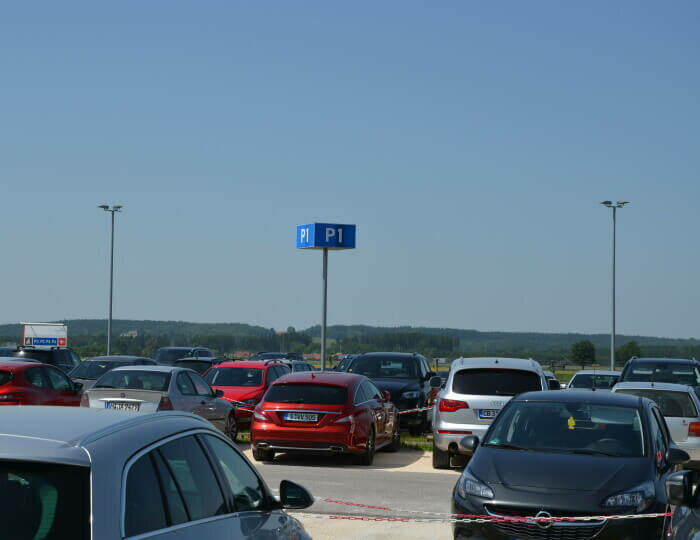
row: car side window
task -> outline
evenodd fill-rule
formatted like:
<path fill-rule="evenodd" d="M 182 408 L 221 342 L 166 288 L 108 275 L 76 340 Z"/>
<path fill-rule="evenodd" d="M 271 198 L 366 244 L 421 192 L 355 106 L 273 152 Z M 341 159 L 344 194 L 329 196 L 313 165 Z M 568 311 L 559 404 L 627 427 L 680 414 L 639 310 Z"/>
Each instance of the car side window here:
<path fill-rule="evenodd" d="M 278 378 L 283 374 L 280 369 L 276 366 L 271 366 L 268 370 L 268 382 L 270 383 L 274 381 Z"/>
<path fill-rule="evenodd" d="M 418 360 L 420 375 L 421 379 L 425 379 L 427 375 L 427 371 L 425 359 L 421 357 Z"/>
<path fill-rule="evenodd" d="M 210 397 L 213 395 L 211 387 L 207 384 L 201 376 L 195 373 L 187 373 L 194 385 L 197 395 L 202 396 L 206 396 Z"/>
<path fill-rule="evenodd" d="M 45 376 L 41 367 L 27 369 L 24 373 L 25 379 L 32 385 L 39 388 L 44 388 L 49 389 L 51 387 L 49 382 Z"/>
<path fill-rule="evenodd" d="M 179 390 L 182 395 L 196 395 L 197 393 L 191 379 L 187 376 L 188 374 L 184 372 L 180 372 L 177 376 L 176 382 Z"/>
<path fill-rule="evenodd" d="M 652 414 L 650 418 L 652 446 L 652 452 L 654 453 L 657 466 L 661 467 L 665 465 L 665 458 L 667 450 L 667 446 L 666 439 L 662 425 L 661 425 L 657 416 L 659 412 L 654 408 L 651 409 Z"/>
<path fill-rule="evenodd" d="M 355 394 L 354 400 L 354 404 L 357 405 L 366 401 L 369 399 L 366 394 L 364 384 L 360 384 L 357 388 Z"/>
<path fill-rule="evenodd" d="M 159 483 L 150 454 L 146 454 L 133 463 L 128 473 L 126 485 L 124 516 L 124 532 L 127 537 L 166 528 L 168 524 L 162 498 L 159 487 Z"/>
<path fill-rule="evenodd" d="M 372 383 L 368 381 L 364 382 L 365 387 L 365 391 L 369 399 L 374 399 L 378 401 L 382 401 L 382 392 Z"/>
<path fill-rule="evenodd" d="M 50 368 L 46 367 L 42 368 L 49 381 L 50 384 L 53 389 L 59 391 L 69 391 L 73 389 L 73 385 L 65 374 L 56 368 Z"/>
<path fill-rule="evenodd" d="M 265 494 L 258 477 L 241 456 L 226 443 L 217 437 L 210 435 L 204 435 L 203 438 L 211 450 L 215 461 L 220 468 L 233 497 L 233 507 L 236 512 L 258 510 L 265 506 Z"/>
<path fill-rule="evenodd" d="M 289 373 L 291 373 L 291 368 L 286 365 L 279 365 L 281 366 L 277 366 L 277 368 L 279 373 L 279 377 L 280 377 Z"/>

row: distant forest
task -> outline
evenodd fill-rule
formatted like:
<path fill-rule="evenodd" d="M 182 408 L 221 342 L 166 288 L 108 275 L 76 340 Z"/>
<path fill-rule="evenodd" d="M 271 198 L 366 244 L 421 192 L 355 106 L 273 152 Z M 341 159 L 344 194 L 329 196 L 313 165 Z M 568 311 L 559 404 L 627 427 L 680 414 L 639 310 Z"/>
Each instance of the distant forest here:
<path fill-rule="evenodd" d="M 545 363 L 568 358 L 573 344 L 585 340 L 591 341 L 595 347 L 597 361 L 605 363 L 609 355 L 609 334 L 486 332 L 445 328 L 413 327 L 377 327 L 362 325 L 335 325 L 328 328 L 328 354 L 376 351 L 395 351 L 418 352 L 430 357 L 444 357 L 452 359 L 462 356 L 502 356 L 531 357 Z M 158 347 L 172 345 L 198 345 L 212 348 L 219 355 L 232 356 L 238 352 L 247 351 L 280 350 L 304 353 L 319 353 L 320 325 L 299 331 L 292 327 L 283 330 L 239 323 L 194 323 L 178 321 L 157 321 L 113 320 L 113 353 L 151 356 Z M 83 357 L 95 356 L 106 353 L 106 320 L 60 320 L 68 325 L 69 345 Z M 617 335 L 618 347 L 635 340 L 644 356 L 660 356 L 686 358 L 700 357 L 700 340 Z M 0 325 L 0 344 L 19 343 L 21 339 L 21 325 Z"/>

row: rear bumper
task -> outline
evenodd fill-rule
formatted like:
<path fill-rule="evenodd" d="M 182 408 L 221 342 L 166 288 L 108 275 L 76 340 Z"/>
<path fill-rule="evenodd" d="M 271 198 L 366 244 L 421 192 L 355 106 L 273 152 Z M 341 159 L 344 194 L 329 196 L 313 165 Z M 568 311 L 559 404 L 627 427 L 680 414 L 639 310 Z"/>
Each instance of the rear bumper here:
<path fill-rule="evenodd" d="M 262 422 L 254 421 L 251 425 L 251 445 L 257 449 L 270 449 L 283 452 L 360 453 L 365 451 L 365 440 L 360 446 L 358 438 L 350 432 L 350 425 L 333 425 L 320 428 L 298 428 L 291 426 L 282 426 L 269 422 Z"/>
<path fill-rule="evenodd" d="M 694 468 L 700 467 L 700 437 L 689 437 L 686 441 L 676 442 L 677 446 L 688 453 L 690 457 L 690 463 L 688 464 Z"/>
<path fill-rule="evenodd" d="M 481 424 L 460 424 L 439 422 L 433 426 L 433 434 L 435 445 L 438 449 L 445 451 L 449 450 L 453 453 L 458 453 L 458 442 L 464 437 L 468 435 L 474 435 L 478 437 L 480 441 L 483 441 L 485 435 L 490 426 Z"/>

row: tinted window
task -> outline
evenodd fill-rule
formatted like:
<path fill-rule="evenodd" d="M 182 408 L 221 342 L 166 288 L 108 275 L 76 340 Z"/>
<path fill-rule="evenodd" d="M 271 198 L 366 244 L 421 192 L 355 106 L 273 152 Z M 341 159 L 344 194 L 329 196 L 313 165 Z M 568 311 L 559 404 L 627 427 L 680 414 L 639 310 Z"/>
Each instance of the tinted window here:
<path fill-rule="evenodd" d="M 664 417 L 680 417 L 693 418 L 698 416 L 698 413 L 690 395 L 685 392 L 645 389 L 617 389 L 616 393 L 630 394 L 651 399 L 658 405 Z"/>
<path fill-rule="evenodd" d="M 658 465 L 663 465 L 665 458 L 667 447 L 664 435 L 664 431 L 659 421 L 653 413 L 650 419 L 651 437 L 653 450 L 656 454 L 656 460 Z"/>
<path fill-rule="evenodd" d="M 264 401 L 278 403 L 303 403 L 325 405 L 340 405 L 345 403 L 347 399 L 347 389 L 343 387 L 332 386 L 319 384 L 278 384 L 270 387 L 264 398 Z"/>
<path fill-rule="evenodd" d="M 700 378 L 697 369 L 694 365 L 688 363 L 660 362 L 640 362 L 632 364 L 631 368 L 626 371 L 624 381 L 645 381 L 664 382 L 682 384 L 692 386 L 696 386 L 700 385 Z"/>
<path fill-rule="evenodd" d="M 72 383 L 70 381 L 60 370 L 52 368 L 42 368 L 47 376 L 51 385 L 54 390 L 61 391 L 68 391 L 73 389 Z"/>
<path fill-rule="evenodd" d="M 70 377 L 93 380 L 97 379 L 110 370 L 119 367 L 131 365 L 131 362 L 99 361 L 95 360 L 95 361 L 88 360 L 75 367 L 70 373 Z"/>
<path fill-rule="evenodd" d="M 137 371 L 126 370 L 122 371 L 109 371 L 96 382 L 94 388 L 109 388 L 132 389 L 138 389 L 158 391 L 162 392 L 167 391 L 170 380 L 170 373 L 147 371 Z"/>
<path fill-rule="evenodd" d="M 268 384 L 269 384 L 275 381 L 280 376 L 280 372 L 278 371 L 276 366 L 272 366 L 268 368 L 267 373 L 267 380 Z"/>
<path fill-rule="evenodd" d="M 487 446 L 505 444 L 527 449 L 545 451 L 587 453 L 594 455 L 608 455 L 616 457 L 640 457 L 644 455 L 644 435 L 639 411 L 635 408 L 578 403 L 540 402 L 539 401 L 511 403 L 497 416 L 485 442 Z"/>
<path fill-rule="evenodd" d="M 364 384 L 359 384 L 356 390 L 354 400 L 354 404 L 359 404 L 369 400 L 371 397 L 367 396 L 366 389 Z"/>
<path fill-rule="evenodd" d="M 196 374 L 191 373 L 186 374 L 190 377 L 194 384 L 195 389 L 197 394 L 201 396 L 210 396 L 213 394 L 211 389 L 202 378 L 202 377 Z"/>
<path fill-rule="evenodd" d="M 594 387 L 601 389 L 611 389 L 618 381 L 620 375 L 608 375 L 578 374 L 570 381 L 569 388 L 577 388 L 590 389 Z"/>
<path fill-rule="evenodd" d="M 207 361 L 197 360 L 194 359 L 190 360 L 179 360 L 174 363 L 178 367 L 191 369 L 201 374 L 211 367 L 211 362 Z"/>
<path fill-rule="evenodd" d="M 43 363 L 51 364 L 55 364 L 57 363 L 54 358 L 54 356 L 51 351 L 47 350 L 23 349 L 12 353 L 11 356 L 21 358 L 29 358 L 38 360 Z"/>
<path fill-rule="evenodd" d="M 125 502 L 125 530 L 126 536 L 132 536 L 164 528 L 168 526 L 158 479 L 150 455 L 146 454 L 140 458 L 131 466 L 127 478 Z"/>
<path fill-rule="evenodd" d="M 191 520 L 196 520 L 226 513 L 227 510 L 222 493 L 210 464 L 198 442 L 192 437 L 184 437 L 170 442 L 160 447 L 160 451 L 173 477 L 178 490 L 182 495 Z"/>
<path fill-rule="evenodd" d="M 71 351 L 67 350 L 57 350 L 58 358 L 59 358 L 58 363 L 70 366 L 75 366 L 79 364 L 80 360 L 78 356 Z"/>
<path fill-rule="evenodd" d="M 264 506 L 265 496 L 258 477 L 240 455 L 219 438 L 205 434 L 204 438 L 209 445 L 216 460 L 224 475 L 233 496 L 233 503 L 235 511 L 239 512 L 259 509 Z"/>
<path fill-rule="evenodd" d="M 364 375 L 371 378 L 419 378 L 419 370 L 416 359 L 412 357 L 383 357 L 373 356 L 371 357 L 363 357 L 357 358 L 352 362 L 347 371 Z"/>
<path fill-rule="evenodd" d="M 366 398 L 367 399 L 374 399 L 380 401 L 382 400 L 382 395 L 378 388 L 374 385 L 368 381 L 364 381 L 362 384 Z"/>
<path fill-rule="evenodd" d="M 159 363 L 169 365 L 173 365 L 176 359 L 184 358 L 190 356 L 191 349 L 160 349 L 154 354 L 154 359 Z"/>
<path fill-rule="evenodd" d="M 90 472 L 89 468 L 64 465 L 29 463 L 14 461 L 0 461 L 0 522 L 2 526 L 1 538 L 16 540 L 58 540 L 65 539 L 86 540 L 90 539 Z"/>
<path fill-rule="evenodd" d="M 0 385 L 6 384 L 8 382 L 13 379 L 13 375 L 11 372 L 1 371 L 0 372 Z"/>
<path fill-rule="evenodd" d="M 519 370 L 495 369 L 468 369 L 456 372 L 453 378 L 453 391 L 462 394 L 489 395 L 516 395 L 524 392 L 542 390 L 540 376 L 534 372 Z"/>
<path fill-rule="evenodd" d="M 213 386 L 233 386 L 256 387 L 262 386 L 263 370 L 258 368 L 226 367 L 211 369 L 204 378 L 207 383 Z"/>
<path fill-rule="evenodd" d="M 49 383 L 44 374 L 42 368 L 38 367 L 36 368 L 27 369 L 24 373 L 25 379 L 32 385 L 36 387 L 43 388 L 50 388 Z"/>
<path fill-rule="evenodd" d="M 189 377 L 187 377 L 186 373 L 182 372 L 177 375 L 176 383 L 179 390 L 182 395 L 196 395 L 196 391 L 194 385 Z"/>

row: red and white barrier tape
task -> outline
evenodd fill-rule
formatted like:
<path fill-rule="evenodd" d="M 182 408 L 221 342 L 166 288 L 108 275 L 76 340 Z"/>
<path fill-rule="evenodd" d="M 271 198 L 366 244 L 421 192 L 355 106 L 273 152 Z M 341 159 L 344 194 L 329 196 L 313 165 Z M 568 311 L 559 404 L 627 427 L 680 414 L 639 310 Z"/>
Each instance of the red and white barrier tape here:
<path fill-rule="evenodd" d="M 408 414 L 432 410 L 433 406 L 429 407 L 426 407 L 399 411 L 399 415 Z"/>
<path fill-rule="evenodd" d="M 239 411 L 254 412 L 254 409 L 247 403 L 240 401 L 224 398 L 228 401 Z M 414 409 L 404 410 L 399 411 L 399 415 L 408 414 L 432 410 L 433 406 L 429 407 L 419 408 Z"/>

